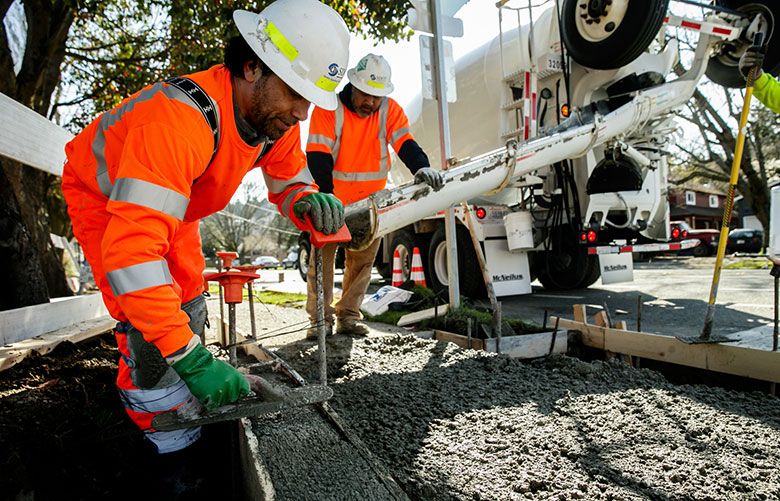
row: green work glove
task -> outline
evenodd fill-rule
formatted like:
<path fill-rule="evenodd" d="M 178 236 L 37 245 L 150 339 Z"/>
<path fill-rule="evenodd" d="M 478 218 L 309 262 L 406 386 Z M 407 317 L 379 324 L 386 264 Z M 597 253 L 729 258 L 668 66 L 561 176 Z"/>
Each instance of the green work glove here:
<path fill-rule="evenodd" d="M 335 234 L 344 224 L 344 210 L 343 205 L 338 198 L 331 194 L 321 193 L 311 193 L 301 198 L 294 204 L 293 209 L 296 216 L 301 219 L 308 214 L 314 229 L 325 234 Z"/>
<path fill-rule="evenodd" d="M 244 376 L 226 362 L 215 359 L 211 353 L 202 345 L 198 344 L 192 351 L 179 361 L 175 362 L 172 366 L 193 394 L 207 410 L 211 410 L 235 401 L 249 393 L 250 389 L 249 384 Z"/>

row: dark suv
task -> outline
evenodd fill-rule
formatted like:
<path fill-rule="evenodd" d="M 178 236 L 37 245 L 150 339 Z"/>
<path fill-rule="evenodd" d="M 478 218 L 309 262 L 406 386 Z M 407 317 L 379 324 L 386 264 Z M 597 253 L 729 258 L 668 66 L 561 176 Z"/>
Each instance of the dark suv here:
<path fill-rule="evenodd" d="M 727 242 L 727 252 L 736 252 L 757 253 L 761 251 L 763 247 L 763 230 L 747 229 L 741 228 L 730 231 Z"/>

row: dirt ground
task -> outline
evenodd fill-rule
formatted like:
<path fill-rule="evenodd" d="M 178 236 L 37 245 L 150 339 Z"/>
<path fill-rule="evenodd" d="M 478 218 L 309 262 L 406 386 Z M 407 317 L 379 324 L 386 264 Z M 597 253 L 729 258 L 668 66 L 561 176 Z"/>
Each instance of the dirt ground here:
<path fill-rule="evenodd" d="M 46 356 L 30 358 L 0 374 L 0 471 L 0 496 L 4 499 L 103 499 L 121 492 L 120 486 L 134 483 L 135 466 L 145 455 L 141 434 L 126 417 L 114 386 L 117 352 L 112 335 L 107 335 L 77 344 L 63 343 Z"/>
<path fill-rule="evenodd" d="M 407 336 L 373 334 L 367 339 L 336 337 L 329 340 L 331 376 L 336 397 L 330 403 L 414 499 L 780 499 L 780 399 L 759 393 L 746 393 L 698 385 L 674 385 L 654 371 L 634 369 L 617 363 L 584 362 L 564 356 L 527 363 Z M 0 499 L 102 499 L 153 498 L 143 491 L 144 477 L 154 458 L 125 414 L 114 387 L 117 353 L 111 335 L 72 345 L 65 343 L 46 356 L 31 358 L 0 375 Z M 299 332 L 272 339 L 282 355 L 309 380 L 316 380 L 315 346 Z M 300 323 L 305 314 L 298 309 L 270 307 L 257 309 L 261 333 Z M 248 321 L 239 309 L 242 328 L 248 330 Z"/>

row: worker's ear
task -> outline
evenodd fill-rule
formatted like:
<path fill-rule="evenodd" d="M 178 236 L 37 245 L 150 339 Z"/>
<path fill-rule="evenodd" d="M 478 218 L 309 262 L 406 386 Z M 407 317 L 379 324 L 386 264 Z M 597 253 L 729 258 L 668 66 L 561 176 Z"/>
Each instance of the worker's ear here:
<path fill-rule="evenodd" d="M 249 60 L 244 62 L 243 69 L 244 77 L 248 82 L 253 83 L 261 77 L 262 73 L 262 69 L 259 60 L 255 59 L 253 60 Z"/>

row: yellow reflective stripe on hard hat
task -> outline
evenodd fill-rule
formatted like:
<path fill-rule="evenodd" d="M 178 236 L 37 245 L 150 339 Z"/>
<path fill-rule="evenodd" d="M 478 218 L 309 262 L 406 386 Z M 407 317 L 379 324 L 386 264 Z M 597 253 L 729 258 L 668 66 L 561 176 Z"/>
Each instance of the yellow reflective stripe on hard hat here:
<path fill-rule="evenodd" d="M 366 83 L 370 86 L 376 88 L 384 88 L 385 86 L 385 84 L 376 81 L 370 80 L 369 79 Z"/>
<path fill-rule="evenodd" d="M 292 62 L 298 57 L 299 52 L 286 38 L 269 19 L 264 30 L 273 44 Z"/>
<path fill-rule="evenodd" d="M 330 79 L 322 75 L 315 84 L 318 87 L 330 92 L 334 91 L 338 84 L 338 82 Z"/>

